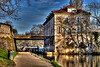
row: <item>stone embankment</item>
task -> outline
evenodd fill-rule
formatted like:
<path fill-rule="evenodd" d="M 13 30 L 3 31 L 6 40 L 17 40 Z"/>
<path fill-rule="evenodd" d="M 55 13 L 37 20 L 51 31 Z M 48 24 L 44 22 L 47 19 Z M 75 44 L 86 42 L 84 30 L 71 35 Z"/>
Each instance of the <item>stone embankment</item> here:
<path fill-rule="evenodd" d="M 13 33 L 12 26 L 8 24 L 2 23 L 0 23 L 0 49 L 13 50 L 15 50 L 14 42 L 13 37 Z"/>

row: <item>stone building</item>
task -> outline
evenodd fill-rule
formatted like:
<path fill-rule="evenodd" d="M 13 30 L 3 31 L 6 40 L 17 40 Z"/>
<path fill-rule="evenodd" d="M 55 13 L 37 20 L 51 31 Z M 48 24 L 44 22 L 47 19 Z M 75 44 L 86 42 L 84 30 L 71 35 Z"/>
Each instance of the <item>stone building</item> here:
<path fill-rule="evenodd" d="M 51 36 L 51 38 L 50 39 L 46 39 L 44 42 L 45 46 L 43 47 L 45 47 L 47 51 L 50 51 L 59 52 L 68 50 L 64 48 L 66 48 L 71 47 L 69 46 L 74 47 L 76 47 L 72 45 L 77 45 L 77 46 L 82 43 L 85 42 L 83 43 L 87 45 L 86 46 L 91 43 L 90 38 L 88 32 L 89 34 L 89 26 L 90 16 L 91 14 L 81 9 L 76 8 L 72 6 L 69 5 L 65 7 L 60 9 L 60 10 L 53 11 L 48 15 L 50 16 L 47 16 L 46 20 L 43 25 L 44 25 L 44 36 Z"/>
<path fill-rule="evenodd" d="M 0 23 L 0 49 L 12 50 L 16 50 L 15 49 L 13 38 L 13 33 L 12 26 L 8 24 L 4 23 Z"/>

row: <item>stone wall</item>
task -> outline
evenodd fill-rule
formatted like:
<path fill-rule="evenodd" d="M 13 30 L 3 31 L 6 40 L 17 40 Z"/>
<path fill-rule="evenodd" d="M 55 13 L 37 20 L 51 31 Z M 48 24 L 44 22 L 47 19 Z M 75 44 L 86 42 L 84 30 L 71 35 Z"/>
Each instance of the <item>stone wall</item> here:
<path fill-rule="evenodd" d="M 3 23 L 0 23 L 0 49 L 13 50 L 15 50 L 14 42 L 13 37 L 13 31 L 11 25 Z"/>

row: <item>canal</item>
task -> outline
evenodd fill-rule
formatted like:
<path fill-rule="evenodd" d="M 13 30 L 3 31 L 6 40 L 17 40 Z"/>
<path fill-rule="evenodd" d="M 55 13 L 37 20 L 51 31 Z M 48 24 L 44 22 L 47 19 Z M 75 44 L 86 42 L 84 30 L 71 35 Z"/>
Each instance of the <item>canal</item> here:
<path fill-rule="evenodd" d="M 52 56 L 48 55 L 43 57 L 46 58 L 50 60 L 53 60 L 59 64 L 60 66 L 65 67 L 100 67 L 100 54 L 99 56 L 91 55 L 57 55 L 59 56 L 56 55 Z"/>

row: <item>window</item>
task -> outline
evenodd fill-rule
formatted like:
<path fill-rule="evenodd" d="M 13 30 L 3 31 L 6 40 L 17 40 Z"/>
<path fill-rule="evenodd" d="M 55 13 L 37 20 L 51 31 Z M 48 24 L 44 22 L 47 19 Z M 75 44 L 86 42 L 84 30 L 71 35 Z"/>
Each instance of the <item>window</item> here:
<path fill-rule="evenodd" d="M 72 12 L 76 12 L 76 10 L 72 10 Z"/>
<path fill-rule="evenodd" d="M 64 23 L 68 23 L 68 17 L 65 17 Z"/>
<path fill-rule="evenodd" d="M 65 27 L 65 33 L 68 33 L 68 27 L 65 26 L 64 29 Z"/>
<path fill-rule="evenodd" d="M 80 33 L 80 27 L 78 25 L 76 31 L 77 29 L 77 33 Z"/>
<path fill-rule="evenodd" d="M 61 27 L 59 25 L 58 29 L 58 33 L 61 33 Z"/>
<path fill-rule="evenodd" d="M 80 23 L 80 17 L 76 17 L 76 23 Z"/>
<path fill-rule="evenodd" d="M 81 17 L 81 22 L 84 23 L 83 19 L 85 18 Z"/>
<path fill-rule="evenodd" d="M 83 31 L 86 32 L 86 28 L 84 27 L 83 26 Z"/>

